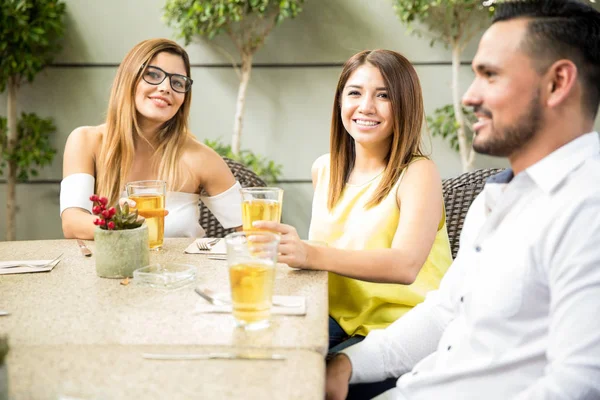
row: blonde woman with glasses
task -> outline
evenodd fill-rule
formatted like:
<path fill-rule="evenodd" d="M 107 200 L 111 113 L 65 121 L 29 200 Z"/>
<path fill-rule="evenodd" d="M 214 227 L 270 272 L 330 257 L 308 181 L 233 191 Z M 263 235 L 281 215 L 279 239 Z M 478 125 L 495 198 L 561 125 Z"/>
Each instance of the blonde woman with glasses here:
<path fill-rule="evenodd" d="M 141 42 L 128 53 L 119 67 L 110 94 L 106 121 L 103 125 L 78 127 L 70 135 L 65 146 L 60 199 L 60 208 L 63 232 L 66 238 L 92 239 L 95 226 L 93 222 L 96 217 L 91 214 L 92 203 L 88 198 L 95 193 L 107 197 L 110 204 L 115 204 L 124 194 L 125 183 L 132 181 L 161 179 L 167 182 L 165 237 L 203 237 L 205 232 L 199 224 L 198 201 L 202 200 L 226 229 L 242 225 L 239 184 L 222 158 L 213 150 L 196 140 L 188 128 L 193 81 L 190 72 L 190 62 L 186 51 L 175 42 L 165 39 L 153 39 Z"/>

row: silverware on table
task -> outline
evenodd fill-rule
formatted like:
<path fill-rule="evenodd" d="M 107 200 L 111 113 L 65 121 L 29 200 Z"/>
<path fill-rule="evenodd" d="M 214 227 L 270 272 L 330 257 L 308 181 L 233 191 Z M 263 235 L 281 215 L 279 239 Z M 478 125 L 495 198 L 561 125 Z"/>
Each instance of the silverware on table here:
<path fill-rule="evenodd" d="M 211 290 L 207 288 L 202 289 L 197 287 L 194 290 L 197 294 L 212 304 L 217 306 L 228 305 L 232 305 L 231 300 L 227 299 L 218 298 L 216 293 Z M 273 306 L 291 308 L 301 307 L 301 304 L 291 304 L 284 302 L 273 300 L 272 303 Z"/>
<path fill-rule="evenodd" d="M 89 257 L 93 254 L 92 253 L 83 241 L 79 239 L 77 239 L 77 242 L 81 252 L 83 256 Z"/>
<path fill-rule="evenodd" d="M 216 238 L 211 240 L 205 241 L 196 241 L 197 246 L 199 250 L 204 251 L 210 251 L 215 244 L 221 240 L 220 238 Z"/>
<path fill-rule="evenodd" d="M 212 352 L 210 353 L 182 354 L 154 353 L 142 353 L 142 357 L 145 359 L 156 360 L 204 360 L 208 359 L 253 360 L 265 360 L 282 361 L 286 359 L 285 355 L 277 354 L 259 354 L 231 352 Z"/>
<path fill-rule="evenodd" d="M 54 267 L 60 260 L 63 254 L 60 254 L 59 256 L 52 260 L 46 263 L 42 264 L 32 264 L 16 262 L 15 264 L 10 265 L 0 266 L 0 269 L 16 268 L 20 267 L 24 267 L 36 269 L 42 269 L 50 267 Z"/>
<path fill-rule="evenodd" d="M 10 315 L 10 312 L 4 310 L 0 310 L 0 316 L 6 316 Z"/>

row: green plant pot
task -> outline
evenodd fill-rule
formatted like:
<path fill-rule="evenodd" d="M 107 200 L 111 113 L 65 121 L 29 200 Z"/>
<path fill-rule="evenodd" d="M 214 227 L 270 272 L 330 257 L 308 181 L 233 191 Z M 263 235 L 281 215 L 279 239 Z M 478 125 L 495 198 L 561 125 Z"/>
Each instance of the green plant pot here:
<path fill-rule="evenodd" d="M 149 265 L 149 237 L 147 225 L 145 224 L 138 228 L 125 230 L 104 230 L 97 227 L 94 234 L 95 246 L 96 272 L 99 277 L 110 278 L 118 278 L 133 277 L 133 270 Z"/>

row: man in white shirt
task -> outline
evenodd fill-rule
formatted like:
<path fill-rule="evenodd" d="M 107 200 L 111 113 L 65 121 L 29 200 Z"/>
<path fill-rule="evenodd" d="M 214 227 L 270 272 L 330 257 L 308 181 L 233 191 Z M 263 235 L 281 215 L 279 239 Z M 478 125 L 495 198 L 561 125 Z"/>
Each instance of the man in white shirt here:
<path fill-rule="evenodd" d="M 424 302 L 386 329 L 371 332 L 363 342 L 349 348 L 332 359 L 327 366 L 327 399 L 345 399 L 349 383 L 376 382 L 399 376 L 395 387 L 377 398 L 402 399 L 600 399 L 600 141 L 597 132 L 592 132 L 600 98 L 600 14 L 587 4 L 574 0 L 524 0 L 499 4 L 491 27 L 485 33 L 472 63 L 475 77 L 462 102 L 473 108 L 478 118 L 473 146 L 480 153 L 508 157 L 511 167 L 488 182 L 469 210 L 463 228 L 458 256 L 442 281 L 439 290 L 430 293 Z"/>

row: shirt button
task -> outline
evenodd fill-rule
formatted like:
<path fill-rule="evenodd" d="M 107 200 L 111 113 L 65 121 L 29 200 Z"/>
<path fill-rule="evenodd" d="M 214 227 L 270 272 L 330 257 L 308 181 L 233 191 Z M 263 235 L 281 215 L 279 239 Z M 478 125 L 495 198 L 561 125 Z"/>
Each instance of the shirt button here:
<path fill-rule="evenodd" d="M 450 351 L 452 346 L 448 346 L 447 349 L 449 351 Z"/>
<path fill-rule="evenodd" d="M 477 245 L 475 248 L 475 251 L 479 253 L 480 251 L 481 253 L 481 246 Z"/>
<path fill-rule="evenodd" d="M 412 372 L 413 377 L 414 376 L 418 374 L 418 371 L 413 371 L 415 372 Z"/>
<path fill-rule="evenodd" d="M 464 302 L 464 296 L 462 296 L 461 295 L 460 300 L 461 303 Z"/>

